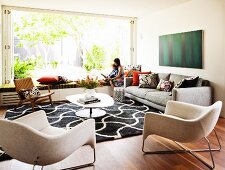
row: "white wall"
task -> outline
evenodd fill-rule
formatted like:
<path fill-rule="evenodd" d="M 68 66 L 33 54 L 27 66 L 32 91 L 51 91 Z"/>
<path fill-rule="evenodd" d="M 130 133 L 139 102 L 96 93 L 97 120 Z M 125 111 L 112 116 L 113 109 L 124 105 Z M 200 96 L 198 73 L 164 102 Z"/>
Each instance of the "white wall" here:
<path fill-rule="evenodd" d="M 2 17 L 1 16 L 3 15 L 0 15 L 0 84 L 2 84 L 3 76 L 2 71 L 3 73 L 3 66 L 2 68 L 3 64 L 2 61 L 3 63 L 2 52 Z M 2 10 L 1 2 L 0 0 L 0 14 Z"/>
<path fill-rule="evenodd" d="M 138 64 L 142 64 L 144 70 L 151 70 L 157 72 L 168 72 L 181 74 L 188 75 L 198 75 L 203 78 L 207 79 L 211 81 L 214 87 L 215 95 L 215 100 L 222 100 L 225 106 L 225 35 L 225 0 L 193 0 L 188 2 L 160 11 L 154 14 L 147 14 L 142 16 L 138 18 L 138 55 L 137 59 Z M 171 67 L 165 67 L 159 66 L 159 43 L 158 39 L 160 35 L 183 32 L 188 31 L 198 30 L 200 29 L 204 30 L 203 69 L 194 69 Z M 223 107 L 223 112 L 221 116 L 225 116 L 224 109 Z"/>

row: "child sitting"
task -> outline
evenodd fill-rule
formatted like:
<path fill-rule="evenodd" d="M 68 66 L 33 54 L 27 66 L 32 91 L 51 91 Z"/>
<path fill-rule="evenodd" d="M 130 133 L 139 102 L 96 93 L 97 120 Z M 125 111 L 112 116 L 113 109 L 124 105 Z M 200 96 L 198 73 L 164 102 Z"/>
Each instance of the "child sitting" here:
<path fill-rule="evenodd" d="M 106 78 L 110 79 L 116 77 L 118 73 L 118 67 L 114 64 L 112 64 L 113 71 L 112 69 L 112 71 Z"/>

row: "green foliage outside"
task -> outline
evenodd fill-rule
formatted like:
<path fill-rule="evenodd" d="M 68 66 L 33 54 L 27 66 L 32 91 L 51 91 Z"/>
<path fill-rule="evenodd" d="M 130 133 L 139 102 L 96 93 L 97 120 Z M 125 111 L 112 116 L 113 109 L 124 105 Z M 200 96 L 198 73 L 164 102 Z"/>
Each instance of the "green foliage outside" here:
<path fill-rule="evenodd" d="M 102 27 L 104 23 L 99 19 L 91 17 L 83 16 L 66 15 L 45 13 L 26 13 L 22 15 L 19 22 L 14 22 L 14 33 L 19 39 L 29 41 L 26 45 L 22 40 L 16 47 L 24 47 L 25 45 L 31 48 L 35 47 L 39 44 L 42 49 L 44 53 L 42 65 L 44 66 L 48 63 L 51 64 L 52 68 L 56 68 L 59 63 L 56 61 L 49 61 L 49 57 L 50 47 L 60 40 L 66 37 L 72 37 L 78 45 L 81 42 L 83 34 L 88 29 L 94 25 L 98 24 Z M 104 59 L 104 55 L 103 49 L 99 48 L 96 45 L 91 52 L 92 53 L 87 52 L 87 56 L 88 58 L 85 67 L 89 71 L 93 69 L 93 68 L 100 69 L 103 67 L 102 62 Z M 23 77 L 30 74 L 27 74 L 35 68 L 32 67 L 33 63 L 33 60 L 23 61 L 19 61 L 19 59 L 16 59 L 14 68 L 16 77 Z M 21 66 L 21 71 L 18 70 L 20 64 Z M 91 59 L 92 56 L 96 58 Z"/>
<path fill-rule="evenodd" d="M 91 50 L 91 51 L 86 53 L 86 63 L 84 64 L 84 68 L 85 68 L 87 72 L 89 72 L 94 69 L 98 70 L 102 70 L 104 68 L 105 52 L 103 47 L 100 47 L 96 45 L 93 45 L 92 49 Z"/>
<path fill-rule="evenodd" d="M 21 61 L 18 57 L 15 58 L 14 69 L 14 77 L 17 78 L 23 78 L 31 76 L 30 70 L 31 71 L 35 69 L 36 62 L 33 59 L 29 58 L 31 59 Z"/>
<path fill-rule="evenodd" d="M 53 69 L 56 69 L 59 63 L 56 61 L 51 61 L 51 63 L 50 63 Z"/>
<path fill-rule="evenodd" d="M 87 30 L 97 25 L 101 27 L 104 26 L 104 21 L 98 18 L 84 16 L 64 15 L 59 14 L 43 13 L 25 13 L 20 17 L 20 21 L 13 22 L 14 32 L 17 37 L 22 40 L 17 46 L 17 48 L 27 46 L 25 47 L 36 48 L 38 44 L 38 46 L 44 53 L 43 57 L 36 54 L 36 59 L 30 59 L 23 61 L 18 58 L 15 59 L 14 72 L 15 77 L 20 78 L 24 77 L 31 76 L 31 71 L 37 68 L 44 68 L 49 63 L 54 70 L 59 65 L 58 61 L 50 60 L 49 53 L 52 46 L 58 41 L 64 38 L 68 37 L 72 37 L 75 41 L 77 45 L 81 43 L 82 50 L 86 49 L 82 43 L 83 33 L 89 31 Z M 106 59 L 106 53 L 104 48 L 96 45 L 93 45 L 91 49 L 86 51 L 86 57 L 85 62 L 83 66 L 88 73 L 94 69 L 99 70 L 105 69 L 103 67 L 108 67 L 105 63 L 109 63 L 109 61 L 105 61 Z M 115 46 L 115 51 L 110 56 L 110 62 L 114 58 L 119 56 L 120 51 L 119 46 Z M 74 50 L 74 55 L 76 52 Z"/>
<path fill-rule="evenodd" d="M 31 71 L 35 70 L 37 68 L 42 68 L 44 66 L 42 57 L 40 56 L 39 56 L 34 59 L 33 58 L 29 58 L 26 60 L 20 60 L 20 58 L 19 57 L 15 57 L 14 68 L 14 77 L 17 78 L 23 78 L 27 77 L 32 76 Z"/>
<path fill-rule="evenodd" d="M 29 41 L 31 47 L 36 45 L 40 42 L 46 45 L 54 45 L 56 41 L 61 39 L 62 38 L 69 36 L 78 41 L 82 38 L 84 32 L 90 27 L 95 24 L 101 24 L 101 20 L 91 17 L 84 16 L 66 15 L 46 13 L 26 13 L 20 18 L 20 22 L 14 22 L 14 31 L 16 34 L 20 39 Z M 19 46 L 23 47 L 23 44 L 19 44 Z"/>

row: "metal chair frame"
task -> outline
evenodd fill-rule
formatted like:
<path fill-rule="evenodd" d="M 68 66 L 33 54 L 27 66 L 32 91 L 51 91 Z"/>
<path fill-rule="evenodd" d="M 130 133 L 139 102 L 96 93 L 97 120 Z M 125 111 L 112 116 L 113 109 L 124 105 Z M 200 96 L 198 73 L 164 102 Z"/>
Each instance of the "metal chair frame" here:
<path fill-rule="evenodd" d="M 190 154 L 200 161 L 206 166 L 210 169 L 214 169 L 215 168 L 215 164 L 214 159 L 212 153 L 214 151 L 220 151 L 221 149 L 221 144 L 219 140 L 218 136 L 215 129 L 212 130 L 214 131 L 217 141 L 219 147 L 217 148 L 211 148 L 211 146 L 210 142 L 207 137 L 204 137 L 204 138 L 208 145 L 208 149 L 200 149 L 192 150 L 186 147 L 178 142 L 174 141 L 181 149 L 180 150 L 176 150 L 160 151 L 145 151 L 144 148 L 145 140 L 143 140 L 142 150 L 144 154 L 165 154 L 188 153 Z M 204 160 L 198 156 L 195 152 L 208 152 L 210 153 L 211 161 L 213 163 L 209 164 Z"/>
<path fill-rule="evenodd" d="M 89 163 L 84 164 L 72 167 L 60 169 L 63 170 L 71 170 L 85 168 L 85 167 L 94 166 L 94 164 L 96 160 L 96 152 L 94 148 L 93 151 L 93 161 Z M 35 164 L 33 166 L 33 170 L 35 170 L 35 166 L 38 165 L 38 161 L 35 161 Z M 41 170 L 43 170 L 44 166 L 43 167 L 42 165 Z"/>

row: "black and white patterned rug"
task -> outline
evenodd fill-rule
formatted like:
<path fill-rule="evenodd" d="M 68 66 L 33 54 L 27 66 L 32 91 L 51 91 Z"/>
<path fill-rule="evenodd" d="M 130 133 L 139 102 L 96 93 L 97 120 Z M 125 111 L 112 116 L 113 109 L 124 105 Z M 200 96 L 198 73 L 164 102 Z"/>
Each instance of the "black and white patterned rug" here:
<path fill-rule="evenodd" d="M 149 111 L 160 112 L 153 108 L 144 105 L 138 102 L 136 102 L 130 99 L 126 99 L 124 103 L 116 103 L 112 106 L 108 107 L 102 109 L 106 111 L 106 115 L 101 117 L 95 118 L 96 124 L 96 139 L 98 143 L 104 141 L 117 139 L 125 137 L 133 136 L 142 134 L 144 117 L 145 112 Z M 38 105 L 35 110 L 44 110 L 47 114 L 48 120 L 52 126 L 69 129 L 75 126 L 85 120 L 87 118 L 82 118 L 75 115 L 78 110 L 84 109 L 83 107 L 67 102 L 57 102 L 59 103 L 54 103 L 54 107 L 51 107 L 51 105 Z M 14 112 L 14 108 L 8 109 L 6 113 L 6 119 L 13 120 L 20 117 L 31 113 L 32 111 L 30 105 L 23 105 Z"/>

